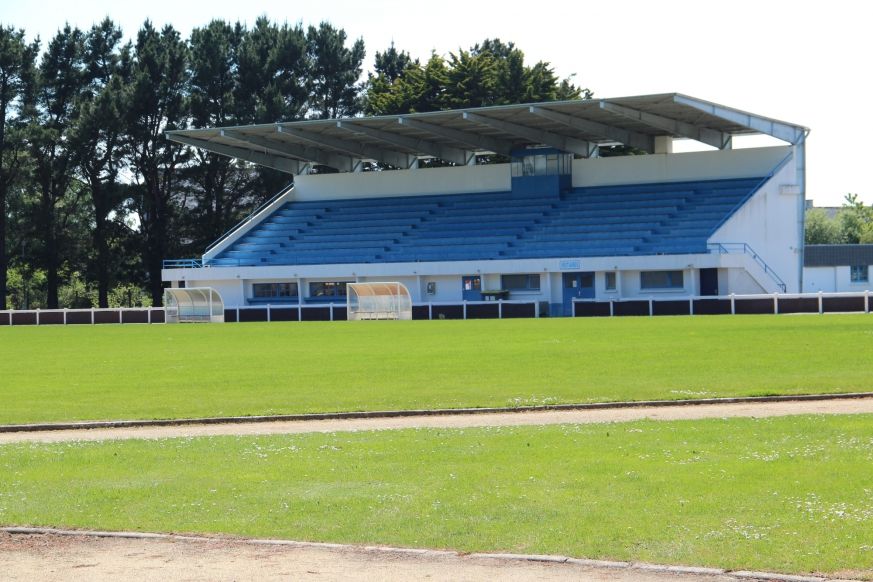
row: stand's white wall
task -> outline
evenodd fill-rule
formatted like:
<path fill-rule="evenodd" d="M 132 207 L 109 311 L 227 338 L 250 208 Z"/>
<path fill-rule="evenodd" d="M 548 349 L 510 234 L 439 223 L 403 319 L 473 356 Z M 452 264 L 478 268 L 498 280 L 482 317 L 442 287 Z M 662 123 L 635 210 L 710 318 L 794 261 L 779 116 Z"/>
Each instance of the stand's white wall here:
<path fill-rule="evenodd" d="M 768 291 L 744 269 L 738 268 L 733 268 L 729 269 L 725 269 L 727 276 L 727 289 L 723 294 L 727 295 L 732 293 L 737 295 L 766 293 Z"/>
<path fill-rule="evenodd" d="M 791 150 L 786 146 L 715 151 L 583 159 L 573 160 L 573 186 L 577 187 L 763 176 L 769 173 Z M 307 201 L 314 200 L 347 199 L 507 191 L 511 188 L 510 164 L 494 164 L 490 165 L 347 173 L 297 176 L 292 194 L 294 200 Z"/>
<path fill-rule="evenodd" d="M 585 187 L 642 183 L 686 181 L 765 176 L 783 159 L 790 153 L 790 146 L 776 146 L 776 147 L 721 150 L 672 154 L 655 154 L 639 156 L 627 156 L 604 158 L 580 159 L 573 161 L 573 187 Z"/>
<path fill-rule="evenodd" d="M 329 199 L 348 199 L 420 195 L 453 194 L 500 191 L 508 191 L 511 185 L 510 180 L 509 164 L 416 169 L 412 170 L 395 170 L 376 172 L 344 173 L 316 175 L 302 175 L 295 178 L 294 200 L 306 201 Z"/>
<path fill-rule="evenodd" d="M 728 243 L 748 243 L 786 284 L 788 292 L 800 292 L 799 270 L 802 242 L 799 237 L 798 222 L 801 218 L 799 212 L 803 205 L 797 200 L 804 195 L 796 184 L 797 176 L 795 162 L 792 158 L 710 237 L 709 242 Z"/>

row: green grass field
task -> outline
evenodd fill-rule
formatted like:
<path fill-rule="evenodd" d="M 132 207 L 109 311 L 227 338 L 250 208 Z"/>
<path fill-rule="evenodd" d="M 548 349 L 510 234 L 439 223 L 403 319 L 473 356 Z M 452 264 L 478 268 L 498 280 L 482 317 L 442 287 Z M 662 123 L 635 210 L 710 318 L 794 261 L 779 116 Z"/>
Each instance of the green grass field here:
<path fill-rule="evenodd" d="M 229 533 L 250 536 L 459 549 L 465 551 L 504 551 L 752 569 L 873 576 L 873 415 L 853 415 L 838 417 L 807 416 L 772 418 L 450 430 L 432 429 L 258 437 L 226 437 L 0 446 L 0 523 L 122 530 Z"/>
<path fill-rule="evenodd" d="M 873 317 L 864 315 L 768 316 L 386 322 L 197 325 L 28 327 L 0 328 L 0 424 L 95 419 L 167 418 L 390 409 L 502 406 L 650 399 L 670 399 L 744 395 L 819 393 L 873 390 Z"/>

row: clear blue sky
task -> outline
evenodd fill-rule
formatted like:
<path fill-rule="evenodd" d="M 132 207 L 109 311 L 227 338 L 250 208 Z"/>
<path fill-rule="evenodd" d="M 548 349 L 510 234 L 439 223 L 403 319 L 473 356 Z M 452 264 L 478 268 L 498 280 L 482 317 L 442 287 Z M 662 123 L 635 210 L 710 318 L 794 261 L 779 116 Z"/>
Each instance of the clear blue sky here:
<path fill-rule="evenodd" d="M 808 144 L 808 195 L 819 205 L 839 205 L 845 193 L 856 192 L 868 203 L 873 203 L 873 182 L 866 139 L 873 133 L 873 124 L 863 106 L 873 92 L 870 64 L 873 48 L 865 3 L 840 0 L 825 2 L 770 0 L 702 1 L 698 0 L 599 2 L 581 1 L 475 3 L 444 0 L 435 4 L 389 0 L 273 1 L 248 2 L 216 0 L 210 2 L 153 0 L 142 2 L 45 0 L 41 2 L 0 0 L 0 21 L 48 40 L 66 21 L 85 29 L 108 14 L 132 37 L 145 17 L 160 25 L 171 23 L 184 34 L 214 18 L 251 23 L 262 13 L 279 22 L 315 24 L 325 19 L 346 30 L 351 38 L 365 38 L 368 68 L 374 53 L 391 43 L 417 57 L 427 58 L 431 51 L 444 54 L 492 36 L 516 43 L 530 60 L 549 60 L 561 77 L 576 73 L 577 83 L 592 89 L 599 98 L 676 91 L 812 128 Z"/>

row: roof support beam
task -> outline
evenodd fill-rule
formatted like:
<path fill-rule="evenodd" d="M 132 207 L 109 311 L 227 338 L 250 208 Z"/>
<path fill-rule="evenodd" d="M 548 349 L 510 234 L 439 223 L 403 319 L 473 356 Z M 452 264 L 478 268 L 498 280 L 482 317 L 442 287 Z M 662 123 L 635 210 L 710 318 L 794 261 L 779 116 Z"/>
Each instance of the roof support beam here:
<path fill-rule="evenodd" d="M 251 144 L 272 152 L 289 157 L 296 158 L 331 167 L 341 171 L 353 171 L 355 166 L 358 161 L 351 157 L 322 151 L 317 148 L 302 146 L 282 140 L 273 140 L 244 134 L 236 130 L 222 129 L 220 135 L 245 143 Z"/>
<path fill-rule="evenodd" d="M 483 125 L 521 137 L 534 143 L 546 145 L 567 152 L 571 152 L 586 157 L 591 157 L 596 151 L 597 146 L 593 143 L 514 123 L 496 119 L 470 112 L 463 112 L 463 119 Z"/>
<path fill-rule="evenodd" d="M 730 134 L 646 112 L 603 100 L 599 102 L 601 109 L 642 123 L 663 131 L 669 132 L 670 134 L 695 140 L 720 149 L 726 149 L 731 147 L 731 138 Z"/>
<path fill-rule="evenodd" d="M 491 152 L 497 154 L 509 156 L 513 148 L 513 144 L 508 141 L 486 136 L 471 133 L 430 123 L 407 117 L 398 117 L 397 122 L 409 128 L 428 133 L 473 147 L 477 150 Z"/>
<path fill-rule="evenodd" d="M 652 136 L 572 116 L 538 106 L 531 106 L 528 111 L 533 114 L 584 132 L 601 136 L 606 139 L 624 144 L 654 154 L 654 140 Z"/>
<path fill-rule="evenodd" d="M 459 165 L 465 165 L 473 154 L 464 150 L 426 140 L 398 134 L 345 121 L 337 121 L 337 128 L 364 135 L 389 144 L 429 155 Z"/>
<path fill-rule="evenodd" d="M 281 123 L 277 125 L 277 132 L 289 135 L 295 138 L 321 146 L 326 146 L 346 153 L 359 158 L 376 160 L 397 167 L 408 167 L 412 163 L 408 154 L 382 148 L 370 145 L 357 143 L 296 128 Z"/>
<path fill-rule="evenodd" d="M 300 174 L 306 171 L 308 164 L 297 160 L 293 160 L 282 156 L 272 155 L 265 152 L 247 148 L 230 146 L 206 140 L 188 137 L 176 134 L 167 134 L 168 139 L 215 153 L 233 158 L 241 159 L 256 164 L 268 167 L 291 174 Z"/>
<path fill-rule="evenodd" d="M 731 108 L 681 95 L 674 95 L 674 102 L 694 108 L 714 116 L 755 130 L 792 144 L 796 145 L 805 139 L 807 132 L 804 128 L 782 122 L 768 118 L 754 115 Z"/>

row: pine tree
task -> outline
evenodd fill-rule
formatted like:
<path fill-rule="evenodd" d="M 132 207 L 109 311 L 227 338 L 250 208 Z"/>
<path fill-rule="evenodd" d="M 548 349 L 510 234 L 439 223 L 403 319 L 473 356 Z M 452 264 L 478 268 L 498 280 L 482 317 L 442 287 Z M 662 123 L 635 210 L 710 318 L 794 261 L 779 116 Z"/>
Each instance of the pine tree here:
<path fill-rule="evenodd" d="M 26 156 L 25 137 L 27 110 L 32 103 L 33 93 L 34 67 L 39 48 L 38 42 L 31 44 L 26 43 L 23 30 L 0 26 L 0 310 L 6 309 L 7 301 L 7 273 L 9 262 L 7 250 L 7 224 L 8 202 L 11 191 L 22 177 L 24 161 Z"/>
<path fill-rule="evenodd" d="M 177 181 L 178 168 L 184 163 L 187 153 L 185 148 L 166 139 L 164 132 L 187 127 L 188 121 L 188 47 L 174 28 L 169 25 L 159 32 L 147 20 L 138 33 L 134 48 L 131 81 L 125 92 L 125 141 L 130 153 L 130 163 L 136 174 L 138 192 L 134 207 L 139 216 L 143 258 L 153 305 L 162 305 L 162 285 L 161 272 L 162 260 L 178 247 L 178 240 L 171 238 L 174 209 L 172 198 Z"/>

